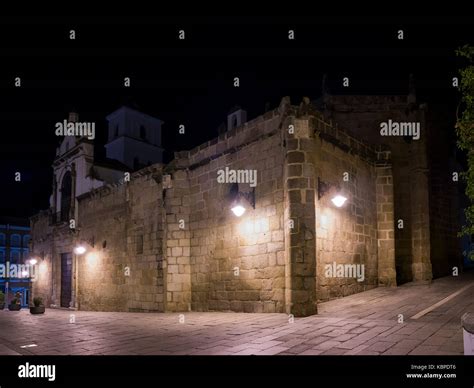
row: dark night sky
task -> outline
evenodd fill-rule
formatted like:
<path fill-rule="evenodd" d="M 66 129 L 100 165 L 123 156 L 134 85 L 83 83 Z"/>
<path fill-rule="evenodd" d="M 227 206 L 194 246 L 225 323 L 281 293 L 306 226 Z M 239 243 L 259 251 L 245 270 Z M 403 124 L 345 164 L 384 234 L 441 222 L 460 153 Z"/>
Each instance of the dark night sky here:
<path fill-rule="evenodd" d="M 461 19 L 424 19 L 415 23 L 402 19 L 379 23 L 376 18 L 351 18 L 323 17 L 314 18 L 248 17 L 224 17 L 194 18 L 159 17 L 159 24 L 151 18 L 92 20 L 56 23 L 4 20 L 0 25 L 0 59 L 1 63 L 0 88 L 0 216 L 30 216 L 40 209 L 47 208 L 51 185 L 51 166 L 58 140 L 54 135 L 54 123 L 67 117 L 67 112 L 74 108 L 79 112 L 81 121 L 95 121 L 99 137 L 104 138 L 106 127 L 105 116 L 125 102 L 135 104 L 140 110 L 164 120 L 163 145 L 168 152 L 189 148 L 215 136 L 219 125 L 234 105 L 240 105 L 247 110 L 250 120 L 263 112 L 267 101 L 273 109 L 284 95 L 290 95 L 293 103 L 298 104 L 303 96 L 320 97 L 322 75 L 327 72 L 331 92 L 335 94 L 406 94 L 409 73 L 415 74 L 418 99 L 434 104 L 454 118 L 457 95 L 450 82 L 462 62 L 453 54 L 456 47 L 473 42 L 473 25 Z M 350 76 L 351 88 L 342 90 L 341 79 Z M 13 88 L 13 78 L 22 76 L 23 88 Z M 176 40 L 178 28 L 186 31 L 186 41 Z M 132 77 L 132 88 L 123 88 L 124 76 Z M 68 30 L 76 29 L 77 41 L 68 40 Z M 186 135 L 177 135 L 177 128 L 181 123 L 186 125 Z M 14 171 L 22 171 L 22 183 L 14 182 Z M 296 31 L 295 42 L 287 39 L 288 28 Z M 233 88 L 232 81 L 235 76 L 240 77 L 241 88 Z M 405 40 L 396 40 L 396 31 L 404 29 Z"/>

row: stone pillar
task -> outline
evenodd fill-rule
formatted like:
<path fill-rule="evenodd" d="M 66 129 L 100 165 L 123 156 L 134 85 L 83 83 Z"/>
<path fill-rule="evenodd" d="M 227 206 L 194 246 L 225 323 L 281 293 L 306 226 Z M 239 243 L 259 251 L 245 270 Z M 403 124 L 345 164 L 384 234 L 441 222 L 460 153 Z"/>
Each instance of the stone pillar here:
<path fill-rule="evenodd" d="M 378 152 L 378 161 L 376 165 L 376 195 L 377 217 L 377 243 L 378 251 L 377 255 L 378 263 L 378 281 L 379 285 L 388 286 L 396 286 L 395 248 L 394 230 L 395 226 L 394 217 L 394 202 L 393 183 L 392 166 L 389 161 L 390 151 Z"/>
<path fill-rule="evenodd" d="M 286 149 L 285 170 L 285 213 L 286 275 L 286 289 L 285 300 L 287 313 L 297 316 L 308 316 L 317 313 L 316 296 L 316 255 L 315 202 L 314 139 L 309 120 L 305 119 L 289 119 L 287 125 L 282 127 L 285 132 Z M 294 125 L 294 134 L 289 133 L 287 126 Z"/>
<path fill-rule="evenodd" d="M 172 187 L 167 189 L 164 201 L 165 211 L 165 215 L 164 249 L 165 259 L 163 271 L 165 272 L 165 311 L 191 311 L 191 279 L 190 246 L 191 234 L 189 226 L 189 182 L 186 170 L 178 170 L 173 173 Z"/>
<path fill-rule="evenodd" d="M 413 281 L 432 281 L 432 269 L 430 253 L 429 196 L 429 188 L 428 167 L 425 124 L 424 120 L 419 119 L 421 128 L 420 140 L 413 140 L 412 145 L 412 168 L 410 176 L 411 178 L 411 201 L 412 243 L 412 267 Z"/>

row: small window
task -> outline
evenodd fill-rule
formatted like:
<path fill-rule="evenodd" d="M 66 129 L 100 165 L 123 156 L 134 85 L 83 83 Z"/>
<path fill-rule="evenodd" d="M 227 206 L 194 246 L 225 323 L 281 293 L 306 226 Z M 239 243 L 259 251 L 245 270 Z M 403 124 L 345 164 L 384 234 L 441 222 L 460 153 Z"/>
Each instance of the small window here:
<path fill-rule="evenodd" d="M 17 247 L 21 246 L 21 236 L 17 234 L 12 234 L 10 239 L 10 243 L 12 247 Z"/>
<path fill-rule="evenodd" d="M 23 247 L 27 248 L 29 247 L 30 235 L 24 235 L 23 238 Z"/>
<path fill-rule="evenodd" d="M 142 124 L 140 127 L 140 137 L 142 140 L 146 140 L 146 129 Z"/>
<path fill-rule="evenodd" d="M 232 129 L 236 128 L 238 124 L 237 123 L 237 117 L 235 114 L 233 117 Z"/>
<path fill-rule="evenodd" d="M 4 250 L 0 250 L 0 263 L 3 263 L 5 260 L 5 252 Z"/>
<path fill-rule="evenodd" d="M 0 233 L 0 246 L 5 246 L 5 235 L 4 233 Z"/>
<path fill-rule="evenodd" d="M 16 250 L 11 250 L 10 255 L 10 262 L 13 263 L 19 263 L 20 259 L 20 251 Z"/>

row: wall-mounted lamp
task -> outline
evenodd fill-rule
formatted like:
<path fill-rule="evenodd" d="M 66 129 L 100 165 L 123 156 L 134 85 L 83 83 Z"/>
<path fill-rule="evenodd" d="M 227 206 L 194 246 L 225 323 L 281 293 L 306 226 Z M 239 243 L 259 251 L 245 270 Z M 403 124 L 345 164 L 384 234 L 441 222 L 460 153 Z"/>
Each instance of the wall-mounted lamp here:
<path fill-rule="evenodd" d="M 246 210 L 243 206 L 239 204 L 235 204 L 231 209 L 235 216 L 239 217 L 244 214 Z"/>
<path fill-rule="evenodd" d="M 242 216 L 246 212 L 245 204 L 246 200 L 255 210 L 255 188 L 252 188 L 252 191 L 248 192 L 240 192 L 239 190 L 238 183 L 233 183 L 230 188 L 229 197 L 231 201 L 231 211 L 238 217 Z"/>
<path fill-rule="evenodd" d="M 94 247 L 95 241 L 94 237 L 92 237 L 89 241 L 85 241 L 80 243 L 74 247 L 74 253 L 77 255 L 83 255 L 87 250 L 87 245 L 91 246 L 89 247 Z"/>
<path fill-rule="evenodd" d="M 85 253 L 87 250 L 85 246 L 81 245 L 77 245 L 74 249 L 74 253 L 77 255 L 81 255 Z"/>
<path fill-rule="evenodd" d="M 38 259 L 32 258 L 27 262 L 31 265 L 36 265 L 38 261 L 36 260 Z"/>
<path fill-rule="evenodd" d="M 337 195 L 331 199 L 332 203 L 337 207 L 342 207 L 346 201 L 347 199 L 347 198 L 341 195 Z"/>
<path fill-rule="evenodd" d="M 334 194 L 331 199 L 331 202 L 337 207 L 342 207 L 347 200 L 347 197 L 343 196 L 340 192 L 340 187 L 327 182 L 322 181 L 318 176 L 318 200 L 320 200 L 323 196 L 329 192 L 333 192 Z"/>

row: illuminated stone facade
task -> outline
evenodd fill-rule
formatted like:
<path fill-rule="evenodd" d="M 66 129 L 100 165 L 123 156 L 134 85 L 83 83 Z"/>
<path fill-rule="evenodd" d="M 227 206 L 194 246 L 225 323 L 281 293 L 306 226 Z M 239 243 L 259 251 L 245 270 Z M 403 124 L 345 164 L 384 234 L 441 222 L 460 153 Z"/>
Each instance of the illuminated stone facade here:
<path fill-rule="evenodd" d="M 189 151 L 176 152 L 174 160 L 168 164 L 155 164 L 137 171 L 115 183 L 108 183 L 76 197 L 75 229 L 65 222 L 51 222 L 48 211 L 32 218 L 33 252 L 40 257 L 40 269 L 33 292 L 46 298 L 48 305 L 60 306 L 64 254 L 71 253 L 71 291 L 70 307 L 87 310 L 122 311 L 228 311 L 289 313 L 299 316 L 316 314 L 318 302 L 359 292 L 379 286 L 396 286 L 398 281 L 430 281 L 433 276 L 433 254 L 430 249 L 437 234 L 430 229 L 432 219 L 441 209 L 429 207 L 433 196 L 428 146 L 432 129 L 427 126 L 426 109 L 407 104 L 407 97 L 371 97 L 362 103 L 358 97 L 327 97 L 312 104 L 307 98 L 297 107 L 284 97 L 278 108 L 221 134 L 216 138 Z M 377 128 L 380 121 L 407 115 L 421 123 L 420 140 L 381 138 Z M 449 223 L 444 231 L 447 243 L 443 259 L 436 256 L 436 276 L 447 274 L 461 257 L 454 242 L 456 217 L 448 212 Z M 218 171 L 227 168 L 235 170 L 257 170 L 256 188 L 248 183 L 217 182 Z M 326 269 L 332 265 L 360 266 L 364 271 L 362 280 L 352 276 L 328 276 Z M 247 211 L 239 218 L 231 212 L 237 190 Z M 331 200 L 336 193 L 348 198 L 342 207 L 335 207 Z M 73 248 L 79 244 L 88 247 L 84 255 L 73 254 Z"/>

